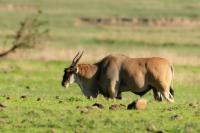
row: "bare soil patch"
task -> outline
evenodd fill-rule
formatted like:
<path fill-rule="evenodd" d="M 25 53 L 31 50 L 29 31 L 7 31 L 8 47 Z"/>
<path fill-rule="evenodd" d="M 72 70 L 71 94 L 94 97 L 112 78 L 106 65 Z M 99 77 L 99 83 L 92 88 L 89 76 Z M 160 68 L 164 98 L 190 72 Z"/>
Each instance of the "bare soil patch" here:
<path fill-rule="evenodd" d="M 84 17 L 80 17 L 82 18 L 78 18 L 75 22 L 75 25 L 85 24 L 96 25 L 111 25 L 109 26 L 115 25 L 120 26 L 118 25 L 125 26 L 159 26 L 163 27 L 168 26 L 199 26 L 200 24 L 200 19 L 198 18 L 188 18 L 172 17 L 166 18 L 168 17 L 158 18 L 144 18 L 146 17 L 140 18 L 122 17 L 114 17 L 102 18 L 100 17 L 96 18 Z"/>
<path fill-rule="evenodd" d="M 90 110 L 98 109 L 102 109 L 105 107 L 103 105 L 98 103 L 95 103 L 91 106 L 79 106 L 75 107 L 80 111 L 81 114 L 85 114 L 89 113 Z"/>
<path fill-rule="evenodd" d="M 86 51 L 82 59 L 81 58 L 81 62 L 88 63 L 88 62 L 93 63 L 98 61 L 107 55 L 112 54 L 124 54 L 131 57 L 135 58 L 140 57 L 138 58 L 145 57 L 150 57 L 157 56 L 166 58 L 172 62 L 173 64 L 188 65 L 188 64 L 198 66 L 196 65 L 200 65 L 199 59 L 199 55 L 185 55 L 181 54 L 181 55 L 174 53 L 176 52 L 171 52 L 171 53 L 167 51 L 165 52 L 155 53 L 151 51 L 144 50 L 138 51 L 140 50 L 134 50 L 134 48 L 130 48 L 126 50 L 126 53 L 119 49 L 119 51 L 115 50 L 111 51 L 105 47 L 98 47 L 98 50 L 90 50 L 86 48 L 79 47 L 75 49 L 67 48 L 69 49 L 50 48 L 36 49 L 28 50 L 24 51 L 20 50 L 10 54 L 6 58 L 10 59 L 14 59 L 18 60 L 19 58 L 22 59 L 41 60 L 48 61 L 52 60 L 67 61 L 72 61 L 76 52 L 82 50 Z M 10 71 L 13 69 L 9 68 L 9 69 Z"/>

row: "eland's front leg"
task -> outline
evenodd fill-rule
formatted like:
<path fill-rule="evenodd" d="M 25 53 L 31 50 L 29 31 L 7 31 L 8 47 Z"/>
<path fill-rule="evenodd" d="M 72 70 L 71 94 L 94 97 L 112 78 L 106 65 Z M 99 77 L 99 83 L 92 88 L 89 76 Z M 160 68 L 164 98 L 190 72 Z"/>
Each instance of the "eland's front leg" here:
<path fill-rule="evenodd" d="M 108 82 L 108 87 L 107 87 L 109 98 L 113 98 L 111 99 L 116 98 L 118 97 L 119 86 L 119 82 L 115 80 L 110 80 L 109 84 Z"/>

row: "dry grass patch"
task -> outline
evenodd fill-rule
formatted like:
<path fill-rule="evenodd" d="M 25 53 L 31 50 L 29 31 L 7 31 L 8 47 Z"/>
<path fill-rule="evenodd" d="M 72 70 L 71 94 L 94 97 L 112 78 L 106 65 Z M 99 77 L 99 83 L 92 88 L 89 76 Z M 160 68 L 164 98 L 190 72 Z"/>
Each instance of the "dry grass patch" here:
<path fill-rule="evenodd" d="M 14 4 L 11 3 L 7 4 L 0 4 L 0 11 L 14 12 L 17 11 L 27 11 L 25 12 L 29 11 L 28 12 L 32 11 L 36 11 L 39 7 L 35 5 L 29 5 L 31 4 L 27 5 L 19 4 Z"/>
<path fill-rule="evenodd" d="M 154 57 L 156 56 L 166 58 L 171 62 L 174 64 L 185 65 L 192 65 L 199 66 L 200 64 L 198 55 L 193 55 L 178 54 L 175 52 L 170 52 L 165 50 L 157 51 L 153 51 L 148 49 L 148 48 L 141 50 L 136 49 L 133 47 L 125 47 L 121 48 L 115 47 L 91 47 L 85 46 L 87 47 L 79 46 L 76 48 L 62 48 L 64 49 L 58 48 L 48 48 L 48 47 L 37 49 L 28 50 L 24 51 L 20 50 L 8 56 L 7 58 L 16 59 L 26 59 L 43 60 L 47 60 L 45 61 L 51 60 L 55 60 L 68 61 L 72 60 L 77 52 L 78 51 L 85 51 L 83 58 L 82 57 L 81 62 L 94 62 L 98 61 L 107 55 L 112 54 L 124 54 L 134 58 L 149 57 Z"/>

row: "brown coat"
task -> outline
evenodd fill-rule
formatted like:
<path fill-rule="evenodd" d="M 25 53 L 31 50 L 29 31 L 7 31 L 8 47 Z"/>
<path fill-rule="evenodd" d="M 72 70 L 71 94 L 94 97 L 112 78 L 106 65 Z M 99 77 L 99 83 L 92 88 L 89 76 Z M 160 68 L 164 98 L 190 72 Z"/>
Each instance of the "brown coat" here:
<path fill-rule="evenodd" d="M 118 98 L 121 96 L 121 92 L 130 91 L 141 96 L 151 89 L 153 89 L 154 95 L 155 100 L 162 100 L 163 96 L 168 102 L 174 102 L 172 86 L 173 70 L 171 65 L 168 60 L 159 57 L 145 58 L 132 58 L 122 55 L 109 55 L 104 58 L 99 62 L 93 65 L 87 64 L 78 64 L 77 69 L 78 67 L 78 72 L 76 76 L 76 80 L 82 89 L 83 93 L 87 96 L 97 97 L 99 91 L 105 96 L 111 98 Z"/>

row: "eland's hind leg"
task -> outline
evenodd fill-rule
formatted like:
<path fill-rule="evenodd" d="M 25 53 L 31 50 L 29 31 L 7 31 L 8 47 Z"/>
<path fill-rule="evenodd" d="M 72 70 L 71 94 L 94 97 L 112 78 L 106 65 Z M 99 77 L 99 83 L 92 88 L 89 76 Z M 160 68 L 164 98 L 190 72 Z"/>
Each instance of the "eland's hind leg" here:
<path fill-rule="evenodd" d="M 154 99 L 157 101 L 163 101 L 163 99 L 161 93 L 159 91 L 158 92 L 156 88 L 152 87 Z"/>
<path fill-rule="evenodd" d="M 167 84 L 167 82 L 160 82 L 159 86 L 158 84 L 159 89 L 158 90 L 165 99 L 169 102 L 174 103 L 174 101 L 173 92 L 171 95 L 170 89 L 170 85 Z"/>
<path fill-rule="evenodd" d="M 172 94 L 168 91 L 162 91 L 161 93 L 165 99 L 169 102 L 174 103 L 174 98 Z"/>
<path fill-rule="evenodd" d="M 117 95 L 116 99 L 120 99 L 121 100 L 122 99 L 122 95 L 120 91 L 119 93 L 119 89 Z"/>
<path fill-rule="evenodd" d="M 163 98 L 169 102 L 172 102 L 173 104 L 174 100 L 173 93 L 171 88 L 170 86 L 170 82 L 162 80 L 157 80 L 153 85 L 152 83 L 154 95 L 155 100 L 161 101 L 162 99 Z"/>

